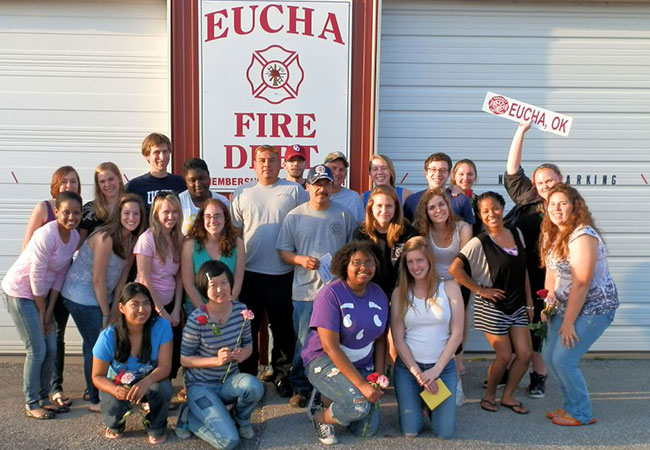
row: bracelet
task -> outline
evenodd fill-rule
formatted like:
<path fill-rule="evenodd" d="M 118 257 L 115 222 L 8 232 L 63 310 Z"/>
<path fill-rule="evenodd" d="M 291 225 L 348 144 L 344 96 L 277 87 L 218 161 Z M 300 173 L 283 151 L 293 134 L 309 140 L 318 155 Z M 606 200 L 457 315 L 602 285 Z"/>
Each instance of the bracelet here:
<path fill-rule="evenodd" d="M 527 309 L 525 310 L 534 311 L 534 306 L 526 306 L 525 308 Z"/>

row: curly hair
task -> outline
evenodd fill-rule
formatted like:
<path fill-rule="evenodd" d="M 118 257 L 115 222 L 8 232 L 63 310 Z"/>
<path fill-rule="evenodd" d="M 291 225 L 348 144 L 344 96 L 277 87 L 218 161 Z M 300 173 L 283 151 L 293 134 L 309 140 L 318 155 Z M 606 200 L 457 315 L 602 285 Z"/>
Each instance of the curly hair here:
<path fill-rule="evenodd" d="M 220 251 L 223 256 L 231 256 L 233 251 L 236 247 L 237 243 L 237 232 L 232 222 L 229 210 L 223 202 L 214 198 L 210 198 L 205 202 L 204 207 L 200 209 L 190 230 L 187 236 L 188 238 L 195 239 L 201 248 L 204 248 L 206 240 L 208 239 L 208 234 L 204 223 L 205 211 L 209 205 L 214 205 L 222 210 L 224 217 L 224 227 L 218 239 Z"/>
<path fill-rule="evenodd" d="M 453 211 L 449 197 L 446 192 L 444 187 L 438 187 L 438 188 L 426 190 L 419 201 L 415 215 L 414 226 L 422 236 L 428 236 L 430 230 L 433 226 L 427 210 L 428 203 L 436 196 L 440 196 L 446 204 L 449 212 L 449 215 L 445 224 L 446 237 L 449 238 L 453 232 L 459 219 Z"/>
<path fill-rule="evenodd" d="M 391 307 L 397 308 L 398 316 L 403 318 L 409 308 L 413 307 L 412 299 L 408 292 L 413 288 L 415 281 L 408 268 L 406 262 L 407 255 L 415 251 L 419 251 L 424 255 L 428 262 L 429 266 L 426 282 L 427 303 L 436 296 L 440 278 L 435 268 L 435 255 L 428 243 L 427 239 L 421 236 L 417 236 L 409 239 L 404 245 L 400 258 L 400 262 L 398 272 L 398 281 L 396 289 L 397 293 L 397 301 L 392 303 Z"/>
<path fill-rule="evenodd" d="M 584 226 L 591 226 L 599 235 L 601 234 L 594 222 L 592 215 L 583 198 L 577 189 L 565 183 L 559 183 L 550 190 L 548 196 L 549 204 L 553 195 L 560 192 L 566 196 L 572 208 L 565 227 L 561 229 L 554 224 L 550 218 L 547 210 L 542 222 L 539 243 L 541 267 L 545 267 L 545 260 L 547 255 L 551 254 L 562 259 L 567 259 L 569 252 L 568 247 L 570 235 L 579 227 Z"/>
<path fill-rule="evenodd" d="M 378 267 L 380 259 L 375 245 L 368 241 L 352 241 L 341 248 L 336 252 L 332 259 L 330 267 L 330 271 L 334 276 L 347 281 L 347 268 L 350 262 L 352 255 L 357 252 L 361 252 L 373 259 L 376 268 Z"/>
<path fill-rule="evenodd" d="M 373 215 L 372 209 L 375 202 L 375 198 L 379 195 L 383 195 L 387 196 L 393 200 L 395 207 L 395 212 L 390 221 L 387 232 L 387 241 L 389 248 L 393 248 L 405 230 L 403 213 L 399 198 L 396 192 L 392 187 L 385 185 L 381 185 L 373 189 L 370 195 L 365 211 L 365 219 L 361 226 L 361 231 L 369 237 L 375 243 L 379 242 L 376 233 L 376 221 Z"/>

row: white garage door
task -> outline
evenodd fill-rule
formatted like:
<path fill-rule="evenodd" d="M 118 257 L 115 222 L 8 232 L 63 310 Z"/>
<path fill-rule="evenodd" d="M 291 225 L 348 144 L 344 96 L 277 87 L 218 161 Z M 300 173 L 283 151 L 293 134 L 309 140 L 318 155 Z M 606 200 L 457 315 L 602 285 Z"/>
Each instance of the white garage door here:
<path fill-rule="evenodd" d="M 384 0 L 382 14 L 378 152 L 388 154 L 397 162 L 398 180 L 407 175 L 404 185 L 414 190 L 424 189 L 423 162 L 431 152 L 445 151 L 455 160 L 469 157 L 477 162 L 479 173 L 478 193 L 490 189 L 506 194 L 500 182 L 515 123 L 480 112 L 486 91 L 492 91 L 574 117 L 570 137 L 564 138 L 532 130 L 528 133 L 524 149 L 524 169 L 530 174 L 533 168 L 545 161 L 556 162 L 585 197 L 609 246 L 611 269 L 619 288 L 621 305 L 614 323 L 594 348 L 603 351 L 650 351 L 650 220 L 649 183 L 650 177 L 650 79 L 648 75 L 650 52 L 650 5 L 646 3 L 566 3 L 396 1 Z M 473 350 L 488 349 L 484 339 L 473 331 L 470 346 Z"/>
<path fill-rule="evenodd" d="M 61 165 L 70 164 L 81 173 L 84 200 L 92 199 L 93 168 L 102 161 L 114 161 L 129 178 L 144 172 L 147 165 L 139 153 L 143 136 L 152 131 L 166 132 L 169 128 L 169 98 L 167 13 L 165 1 L 5 1 L 0 2 L 0 278 L 19 255 L 25 226 L 32 208 L 39 201 L 49 197 L 49 183 L 52 172 Z M 22 347 L 3 300 L 0 304 L 0 352 L 22 351 Z M 78 336 L 70 336 L 78 344 Z"/>

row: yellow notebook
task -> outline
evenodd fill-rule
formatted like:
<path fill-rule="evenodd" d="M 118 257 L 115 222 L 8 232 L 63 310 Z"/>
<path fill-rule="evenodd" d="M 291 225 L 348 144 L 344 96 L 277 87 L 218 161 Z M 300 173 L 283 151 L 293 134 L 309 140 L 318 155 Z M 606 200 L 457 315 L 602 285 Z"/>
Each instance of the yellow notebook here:
<path fill-rule="evenodd" d="M 428 390 L 423 390 L 420 395 L 427 405 L 430 410 L 433 410 L 441 404 L 446 399 L 451 396 L 451 392 L 449 390 L 442 380 L 439 378 L 436 380 L 437 384 L 438 390 L 436 394 L 431 394 Z"/>

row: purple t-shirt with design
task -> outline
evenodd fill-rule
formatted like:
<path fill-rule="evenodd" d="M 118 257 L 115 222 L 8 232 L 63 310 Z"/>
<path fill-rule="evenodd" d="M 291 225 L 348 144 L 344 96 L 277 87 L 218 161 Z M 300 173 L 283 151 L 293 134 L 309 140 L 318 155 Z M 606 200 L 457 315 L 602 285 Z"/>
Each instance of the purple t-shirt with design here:
<path fill-rule="evenodd" d="M 324 328 L 338 333 L 340 337 L 339 342 L 341 348 L 357 369 L 373 370 L 374 366 L 373 353 L 374 341 L 382 335 L 387 325 L 388 315 L 388 299 L 380 287 L 373 283 L 369 283 L 364 296 L 358 296 L 354 294 L 343 280 L 337 280 L 322 288 L 315 298 L 310 323 L 311 330 L 306 340 L 301 356 L 306 368 L 315 358 L 325 355 L 319 336 L 315 328 Z"/>

